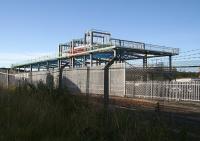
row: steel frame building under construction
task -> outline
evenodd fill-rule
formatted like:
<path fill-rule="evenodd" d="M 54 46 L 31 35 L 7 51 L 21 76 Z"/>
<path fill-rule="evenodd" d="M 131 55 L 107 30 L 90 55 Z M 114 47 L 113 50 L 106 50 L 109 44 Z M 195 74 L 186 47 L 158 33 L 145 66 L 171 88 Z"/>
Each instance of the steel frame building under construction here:
<path fill-rule="evenodd" d="M 147 59 L 155 57 L 164 57 L 169 56 L 169 69 L 172 70 L 172 56 L 179 54 L 179 48 L 172 48 L 163 46 L 148 44 L 140 42 L 131 41 L 119 39 L 112 38 L 111 33 L 97 30 L 90 30 L 84 34 L 84 37 L 80 39 L 75 39 L 69 42 L 65 43 L 59 44 L 59 54 L 57 57 L 49 58 L 37 61 L 33 61 L 21 64 L 17 64 L 13 65 L 13 68 L 22 71 L 32 71 L 36 70 L 38 71 L 42 69 L 48 70 L 51 69 L 65 67 L 73 68 L 77 68 L 88 66 L 92 67 L 93 66 L 98 66 L 102 64 L 106 64 L 108 62 L 113 58 L 116 57 L 116 62 L 123 62 L 127 60 L 143 59 L 143 68 L 147 68 Z"/>
<path fill-rule="evenodd" d="M 5 85 L 6 81 L 6 86 L 19 85 L 27 82 L 29 83 L 38 84 L 38 82 L 43 82 L 52 88 L 55 87 L 66 87 L 72 93 L 77 94 L 97 94 L 104 95 L 105 103 L 108 103 L 109 95 L 115 96 L 155 98 L 170 100 L 200 101 L 200 82 L 182 82 L 170 81 L 175 79 L 173 78 L 174 66 L 172 70 L 172 56 L 179 54 L 179 49 L 155 45 L 148 44 L 140 42 L 130 41 L 112 38 L 110 33 L 94 30 L 90 30 L 84 34 L 84 38 L 70 41 L 59 45 L 59 55 L 53 58 L 49 58 L 37 61 L 32 61 L 27 63 L 15 65 L 12 67 L 14 68 L 13 73 L 9 71 L 0 73 L 0 85 Z M 150 58 L 154 58 L 156 57 L 168 57 L 169 63 L 167 67 L 152 67 L 149 62 Z M 141 67 L 136 67 L 125 60 L 133 60 L 133 62 L 138 62 L 134 60 L 139 60 L 142 65 Z"/>

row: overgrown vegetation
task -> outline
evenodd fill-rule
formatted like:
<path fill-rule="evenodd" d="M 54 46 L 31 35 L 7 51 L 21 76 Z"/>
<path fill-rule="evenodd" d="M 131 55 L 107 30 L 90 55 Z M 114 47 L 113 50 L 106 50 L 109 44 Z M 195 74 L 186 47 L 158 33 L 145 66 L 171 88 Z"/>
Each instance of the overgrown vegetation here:
<path fill-rule="evenodd" d="M 33 85 L 28 84 L 12 89 L 7 90 L 3 89 L 0 89 L 0 141 L 32 141 L 36 140 L 49 141 L 98 141 L 134 141 L 132 140 L 141 141 L 157 141 L 178 140 L 183 141 L 187 139 L 187 128 L 181 128 L 179 132 L 174 132 L 168 124 L 168 123 L 172 124 L 171 121 L 168 121 L 157 113 L 145 113 L 141 111 L 129 111 L 112 108 L 107 111 L 102 108 L 101 104 L 96 104 L 93 102 L 87 101 L 88 99 L 84 96 L 69 95 L 68 90 L 62 90 L 52 89 L 40 82 L 37 87 Z"/>

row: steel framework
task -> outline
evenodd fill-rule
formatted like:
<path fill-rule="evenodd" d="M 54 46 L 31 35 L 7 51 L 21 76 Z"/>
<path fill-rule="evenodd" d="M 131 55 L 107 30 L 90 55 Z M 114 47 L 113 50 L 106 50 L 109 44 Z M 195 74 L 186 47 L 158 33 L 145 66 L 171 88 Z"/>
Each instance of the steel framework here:
<path fill-rule="evenodd" d="M 46 70 L 57 68 L 61 68 L 63 66 L 67 64 L 68 67 L 73 68 L 75 67 L 96 66 L 103 64 L 105 64 L 110 61 L 114 57 L 118 58 L 116 62 L 123 62 L 126 60 L 143 59 L 143 68 L 147 68 L 147 58 L 160 57 L 169 56 L 169 68 L 172 69 L 172 56 L 179 54 L 179 48 L 173 48 L 162 46 L 155 45 L 132 41 L 117 39 L 111 37 L 111 33 L 97 30 L 90 30 L 85 33 L 83 38 L 79 39 L 74 39 L 70 42 L 59 44 L 58 56 L 51 58 L 47 58 L 42 60 L 38 60 L 32 61 L 26 63 L 18 64 L 13 65 L 13 68 L 19 70 L 29 71 L 45 69 Z"/>

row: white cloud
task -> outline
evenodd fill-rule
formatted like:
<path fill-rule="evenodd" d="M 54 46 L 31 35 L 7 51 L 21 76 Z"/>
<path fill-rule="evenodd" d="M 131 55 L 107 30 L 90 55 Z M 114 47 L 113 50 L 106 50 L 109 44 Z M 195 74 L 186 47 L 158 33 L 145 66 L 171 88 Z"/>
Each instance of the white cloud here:
<path fill-rule="evenodd" d="M 10 67 L 12 63 L 13 64 L 22 63 L 27 61 L 31 61 L 32 59 L 32 61 L 38 59 L 36 60 L 46 58 L 49 56 L 51 57 L 55 57 L 57 55 L 54 53 L 2 53 L 1 51 L 0 56 L 0 67 Z"/>

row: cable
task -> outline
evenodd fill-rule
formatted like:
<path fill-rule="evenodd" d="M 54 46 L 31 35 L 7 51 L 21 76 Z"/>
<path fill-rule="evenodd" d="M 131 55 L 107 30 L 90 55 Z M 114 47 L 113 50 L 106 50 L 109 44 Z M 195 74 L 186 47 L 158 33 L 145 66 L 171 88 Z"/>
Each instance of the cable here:
<path fill-rule="evenodd" d="M 190 57 L 186 58 L 188 57 L 184 58 L 178 58 L 176 59 L 176 58 L 172 60 L 179 60 L 190 59 L 200 58 L 200 56 L 198 57 Z"/>
<path fill-rule="evenodd" d="M 177 58 L 182 57 L 195 55 L 200 55 L 200 52 L 192 54 L 177 56 L 172 57 L 174 58 Z"/>
<path fill-rule="evenodd" d="M 200 50 L 200 49 L 193 49 L 191 50 L 186 51 L 182 52 L 179 52 L 179 54 L 182 54 L 195 51 Z"/>

